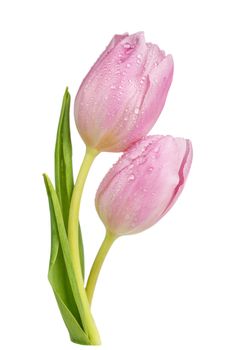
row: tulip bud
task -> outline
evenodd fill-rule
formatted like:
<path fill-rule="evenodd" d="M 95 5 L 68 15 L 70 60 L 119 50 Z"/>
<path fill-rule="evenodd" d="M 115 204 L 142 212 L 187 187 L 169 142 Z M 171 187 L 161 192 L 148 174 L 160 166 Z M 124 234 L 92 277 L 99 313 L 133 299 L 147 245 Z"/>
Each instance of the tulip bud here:
<path fill-rule="evenodd" d="M 148 228 L 154 224 L 172 207 L 182 190 L 190 168 L 192 160 L 192 145 L 190 141 L 182 138 L 174 138 L 171 136 L 149 136 L 139 141 L 135 144 L 126 152 L 122 156 L 106 175 L 98 188 L 96 196 L 96 208 L 101 219 L 109 232 L 116 236 L 140 232 Z"/>
<path fill-rule="evenodd" d="M 167 55 L 156 45 L 145 42 L 144 34 L 142 32 L 131 35 L 115 35 L 111 42 L 89 72 L 82 83 L 75 100 L 75 119 L 78 130 L 86 145 L 99 151 L 109 151 L 116 152 L 126 150 L 131 145 L 147 134 L 153 126 L 158 118 L 163 108 L 172 79 L 173 73 L 173 61 L 171 55 Z"/>

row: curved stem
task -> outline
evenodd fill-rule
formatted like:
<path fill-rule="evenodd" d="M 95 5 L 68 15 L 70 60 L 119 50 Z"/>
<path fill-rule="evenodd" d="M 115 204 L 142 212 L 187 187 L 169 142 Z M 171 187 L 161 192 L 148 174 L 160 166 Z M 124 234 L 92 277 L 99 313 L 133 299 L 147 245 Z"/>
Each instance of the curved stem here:
<path fill-rule="evenodd" d="M 94 292 L 96 284 L 101 268 L 106 257 L 108 252 L 116 238 L 114 235 L 107 231 L 106 234 L 105 238 L 97 254 L 91 269 L 88 279 L 86 287 L 86 292 L 90 305 L 91 305 Z"/>
<path fill-rule="evenodd" d="M 85 182 L 89 171 L 92 164 L 97 154 L 97 151 L 87 148 L 80 170 L 78 174 L 76 182 L 73 190 L 70 207 L 68 223 L 68 238 L 71 252 L 71 256 L 75 271 L 81 270 L 80 269 L 79 245 L 78 232 L 79 217 L 80 205 L 81 199 Z"/>
<path fill-rule="evenodd" d="M 90 307 L 85 290 L 84 285 L 81 266 L 79 250 L 79 242 L 78 231 L 79 217 L 80 203 L 83 191 L 84 186 L 88 173 L 93 162 L 99 151 L 87 148 L 75 185 L 73 190 L 70 207 L 69 213 L 68 226 L 68 239 L 70 248 L 71 258 L 73 266 L 78 289 L 81 301 L 84 308 L 83 310 L 84 312 L 85 323 L 87 327 L 88 335 L 90 339 L 93 344 L 99 344 L 100 340 L 98 332 L 90 311 Z"/>

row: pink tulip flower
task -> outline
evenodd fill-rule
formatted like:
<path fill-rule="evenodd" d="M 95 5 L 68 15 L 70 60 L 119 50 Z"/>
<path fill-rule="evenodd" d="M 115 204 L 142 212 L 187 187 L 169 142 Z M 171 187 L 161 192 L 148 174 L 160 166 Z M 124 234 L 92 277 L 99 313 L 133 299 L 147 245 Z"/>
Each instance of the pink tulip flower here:
<path fill-rule="evenodd" d="M 96 208 L 101 219 L 109 232 L 116 236 L 140 232 L 150 227 L 166 214 L 173 205 L 181 192 L 184 186 L 192 161 L 192 145 L 190 141 L 182 138 L 174 138 L 171 136 L 149 136 L 139 141 L 135 144 L 126 152 L 122 156 L 106 175 L 99 187 L 96 196 Z"/>
<path fill-rule="evenodd" d="M 156 45 L 145 42 L 144 34 L 142 32 L 131 35 L 126 34 L 114 36 L 110 43 L 86 76 L 80 87 L 75 100 L 75 119 L 78 130 L 81 136 L 88 147 L 101 151 L 109 151 L 116 152 L 126 150 L 131 145 L 147 134 L 153 126 L 158 118 L 163 108 L 172 79 L 173 73 L 173 60 L 171 55 L 167 55 Z"/>

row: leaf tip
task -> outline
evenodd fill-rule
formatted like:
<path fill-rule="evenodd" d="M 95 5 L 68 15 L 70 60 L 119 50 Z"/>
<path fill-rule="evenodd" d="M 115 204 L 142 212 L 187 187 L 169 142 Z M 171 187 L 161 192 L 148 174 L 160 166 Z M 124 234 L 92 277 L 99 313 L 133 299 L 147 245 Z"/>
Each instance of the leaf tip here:
<path fill-rule="evenodd" d="M 66 86 L 65 93 L 64 92 L 64 97 L 69 98 L 70 98 L 70 95 L 68 86 Z"/>

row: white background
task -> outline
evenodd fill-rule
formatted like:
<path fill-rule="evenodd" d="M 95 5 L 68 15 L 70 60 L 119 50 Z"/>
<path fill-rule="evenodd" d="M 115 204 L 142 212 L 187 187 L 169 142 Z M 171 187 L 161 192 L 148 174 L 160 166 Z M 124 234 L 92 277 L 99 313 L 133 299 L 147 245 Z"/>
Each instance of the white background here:
<path fill-rule="evenodd" d="M 184 191 L 173 209 L 155 226 L 143 233 L 118 240 L 113 247 L 102 270 L 93 305 L 93 313 L 102 337 L 102 349 L 213 350 L 234 350 L 234 208 L 233 204 L 234 190 L 234 142 L 233 133 L 234 101 L 233 97 L 234 65 L 233 33 L 234 29 L 232 1 L 148 1 L 107 0 L 89 1 L 26 1 L 4 1 L 0 4 L 0 56 L 1 184 L 0 289 L 1 349 L 74 349 L 79 347 L 70 342 L 47 279 L 50 244 L 50 230 L 48 205 L 42 177 L 43 171 L 53 177 L 53 148 L 63 92 L 67 84 L 73 99 L 84 76 L 115 33 L 145 31 L 147 41 L 155 42 L 174 57 L 175 65 L 174 80 L 163 113 L 151 133 L 171 134 L 191 138 L 194 149 L 194 159 L 190 175 Z M 87 182 L 81 212 L 86 252 L 87 271 L 104 236 L 104 228 L 95 211 L 93 199 L 99 182 L 113 162 L 118 158 L 119 154 L 102 154 L 95 162 Z M 84 151 L 84 146 L 75 128 L 72 114 L 71 123 L 74 151 L 74 172 L 77 173 Z"/>

